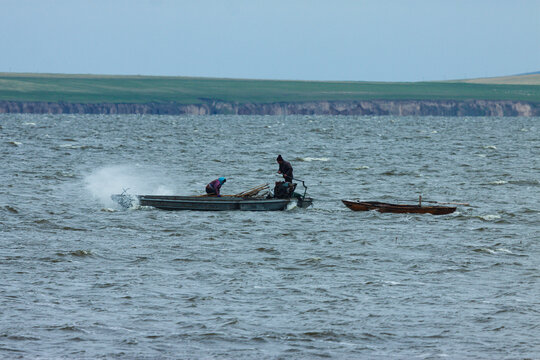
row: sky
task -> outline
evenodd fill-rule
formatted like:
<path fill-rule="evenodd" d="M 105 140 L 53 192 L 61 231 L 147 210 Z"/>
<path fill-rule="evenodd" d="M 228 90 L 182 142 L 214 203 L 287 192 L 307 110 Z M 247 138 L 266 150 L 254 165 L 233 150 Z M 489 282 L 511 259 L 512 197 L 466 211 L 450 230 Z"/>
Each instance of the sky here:
<path fill-rule="evenodd" d="M 503 76 L 540 71 L 540 0 L 213 0 L 0 0 L 0 72 L 21 72 L 87 74 L 152 75 L 230 78 L 301 80 L 376 81 L 421 81 Z"/>

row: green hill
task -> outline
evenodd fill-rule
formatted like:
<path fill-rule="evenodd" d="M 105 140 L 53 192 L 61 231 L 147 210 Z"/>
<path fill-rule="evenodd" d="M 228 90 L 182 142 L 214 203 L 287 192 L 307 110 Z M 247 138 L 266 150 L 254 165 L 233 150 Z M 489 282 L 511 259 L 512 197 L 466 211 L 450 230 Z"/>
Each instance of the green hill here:
<path fill-rule="evenodd" d="M 256 80 L 174 77 L 83 75 L 0 73 L 0 101 L 19 101 L 85 103 L 163 103 L 198 104 L 210 101 L 217 101 L 243 103 L 265 103 L 284 102 L 370 100 L 508 100 L 534 102 L 540 102 L 540 88 L 539 84 L 490 82 L 479 83 L 478 79 L 474 80 L 447 82 L 345 82 Z M 540 75 L 523 75 L 532 77 Z"/>
<path fill-rule="evenodd" d="M 540 85 L 540 73 L 530 73 L 532 74 L 527 74 L 511 76 L 499 77 L 483 78 L 463 80 L 463 82 L 469 83 L 482 84 L 494 84 L 517 85 Z"/>

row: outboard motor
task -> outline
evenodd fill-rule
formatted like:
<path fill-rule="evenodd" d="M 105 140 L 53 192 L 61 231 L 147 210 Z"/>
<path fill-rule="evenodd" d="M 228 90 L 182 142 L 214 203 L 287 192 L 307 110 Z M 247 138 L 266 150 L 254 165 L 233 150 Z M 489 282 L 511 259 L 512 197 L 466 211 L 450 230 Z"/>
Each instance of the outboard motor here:
<path fill-rule="evenodd" d="M 284 199 L 291 198 L 293 195 L 297 184 L 288 182 L 284 182 L 280 181 L 279 182 L 275 182 L 274 193 L 274 198 Z"/>
<path fill-rule="evenodd" d="M 127 189 L 123 189 L 123 192 L 120 194 L 115 194 L 111 195 L 111 199 L 119 204 L 122 208 L 127 209 L 132 207 L 135 202 L 135 205 L 138 201 L 138 199 L 134 196 L 127 193 Z"/>

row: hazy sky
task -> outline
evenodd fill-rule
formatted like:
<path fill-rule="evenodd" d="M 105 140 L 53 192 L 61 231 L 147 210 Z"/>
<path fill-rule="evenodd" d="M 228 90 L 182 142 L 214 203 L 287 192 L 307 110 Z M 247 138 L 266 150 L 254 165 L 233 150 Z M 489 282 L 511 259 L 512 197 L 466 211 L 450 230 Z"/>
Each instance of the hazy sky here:
<path fill-rule="evenodd" d="M 439 80 L 507 75 L 540 71 L 540 0 L 266 0 L 190 0 L 0 0 L 0 72 L 19 72 L 162 75 L 270 79 L 404 81 Z"/>

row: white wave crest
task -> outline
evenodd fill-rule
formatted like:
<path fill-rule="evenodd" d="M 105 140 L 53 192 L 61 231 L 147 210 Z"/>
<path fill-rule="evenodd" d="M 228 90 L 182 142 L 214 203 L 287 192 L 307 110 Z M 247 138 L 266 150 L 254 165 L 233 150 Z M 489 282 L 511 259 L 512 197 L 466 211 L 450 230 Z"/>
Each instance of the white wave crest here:
<path fill-rule="evenodd" d="M 486 215 L 480 216 L 481 219 L 487 221 L 493 221 L 501 218 L 501 216 L 499 215 L 493 214 L 490 214 Z"/>
<path fill-rule="evenodd" d="M 480 248 L 479 251 L 491 254 L 495 254 L 496 252 L 497 251 L 487 248 Z"/>
<path fill-rule="evenodd" d="M 320 161 L 324 162 L 329 161 L 329 158 L 325 157 L 318 158 L 310 157 L 307 157 L 303 158 L 299 158 L 299 161 L 309 162 L 316 161 Z"/>

